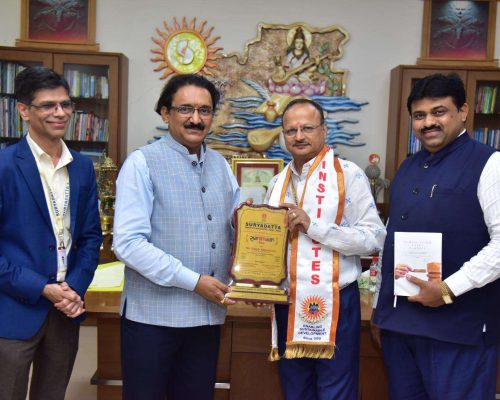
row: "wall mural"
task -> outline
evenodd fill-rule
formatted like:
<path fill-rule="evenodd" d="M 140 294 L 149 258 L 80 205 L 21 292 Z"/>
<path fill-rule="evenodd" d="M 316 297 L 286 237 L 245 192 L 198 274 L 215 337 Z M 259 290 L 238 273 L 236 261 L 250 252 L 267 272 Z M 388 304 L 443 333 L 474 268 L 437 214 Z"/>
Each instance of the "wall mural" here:
<path fill-rule="evenodd" d="M 328 127 L 327 143 L 334 148 L 340 144 L 350 146 L 364 146 L 357 138 L 361 134 L 346 127 L 358 123 L 357 119 L 344 116 L 345 112 L 358 111 L 368 102 L 353 100 L 346 96 L 346 83 L 348 70 L 336 68 L 335 62 L 343 56 L 343 46 L 349 39 L 348 33 L 337 24 L 324 28 L 313 28 L 303 22 L 286 25 L 262 24 L 258 26 L 257 37 L 246 44 L 244 54 L 234 53 L 226 55 L 219 53 L 222 49 L 213 45 L 220 37 L 210 38 L 213 28 L 205 30 L 205 20 L 198 27 L 194 18 L 188 25 L 185 17 L 180 25 L 174 17 L 173 27 L 164 22 L 165 32 L 157 28 L 158 38 L 151 38 L 159 47 L 151 51 L 157 55 L 150 60 L 159 64 L 154 70 L 162 73 L 161 80 L 173 73 L 201 73 L 214 82 L 222 93 L 222 102 L 216 115 L 208 141 L 210 147 L 216 149 L 228 159 L 234 156 L 254 158 L 282 158 L 288 161 L 291 156 L 280 146 L 281 114 L 288 103 L 297 96 L 310 98 L 321 104 L 327 114 L 325 120 Z M 164 125 L 158 129 L 167 129 Z"/>

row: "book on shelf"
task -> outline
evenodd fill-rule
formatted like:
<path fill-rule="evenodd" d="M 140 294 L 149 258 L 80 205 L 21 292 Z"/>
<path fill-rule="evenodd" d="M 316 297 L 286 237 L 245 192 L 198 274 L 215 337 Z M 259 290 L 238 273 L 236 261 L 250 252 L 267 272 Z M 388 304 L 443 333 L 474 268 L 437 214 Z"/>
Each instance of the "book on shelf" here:
<path fill-rule="evenodd" d="M 500 149 L 500 129 L 486 128 L 478 128 L 473 130 L 473 138 L 478 141 L 485 144 L 492 146 L 496 149 Z"/>
<path fill-rule="evenodd" d="M 481 86 L 477 88 L 476 96 L 475 113 L 482 114 L 491 114 L 495 113 L 496 100 L 497 96 L 498 88 L 497 86 Z"/>
<path fill-rule="evenodd" d="M 0 61 L 0 93 L 5 94 L 14 94 L 14 84 L 16 75 L 20 72 L 26 68 L 26 66 L 15 62 L 10 62 Z"/>
<path fill-rule="evenodd" d="M 70 96 L 76 98 L 85 98 L 108 99 L 109 95 L 109 85 L 107 76 L 91 74 L 77 70 L 68 69 L 63 73 L 70 87 Z"/>
<path fill-rule="evenodd" d="M 0 138 L 21 138 L 27 130 L 27 125 L 22 119 L 17 111 L 16 104 L 16 100 L 12 97 L 0 97 Z"/>

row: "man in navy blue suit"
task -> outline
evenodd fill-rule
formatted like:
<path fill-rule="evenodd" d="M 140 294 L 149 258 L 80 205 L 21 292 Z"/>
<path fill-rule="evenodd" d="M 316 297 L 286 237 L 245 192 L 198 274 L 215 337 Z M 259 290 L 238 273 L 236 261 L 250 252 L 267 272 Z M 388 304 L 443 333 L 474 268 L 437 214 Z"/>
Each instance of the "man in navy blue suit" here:
<path fill-rule="evenodd" d="M 69 87 L 65 79 L 50 69 L 34 66 L 19 73 L 15 81 L 15 92 L 19 114 L 28 127 L 28 135 L 15 144 L 0 152 L 0 400 L 26 400 L 29 370 L 33 366 L 29 399 L 63 399 L 72 370 L 78 347 L 79 325 L 84 309 L 83 297 L 93 277 L 98 261 L 100 243 L 102 239 L 98 212 L 95 174 L 90 160 L 68 149 L 62 140 L 75 107 L 69 96 Z"/>

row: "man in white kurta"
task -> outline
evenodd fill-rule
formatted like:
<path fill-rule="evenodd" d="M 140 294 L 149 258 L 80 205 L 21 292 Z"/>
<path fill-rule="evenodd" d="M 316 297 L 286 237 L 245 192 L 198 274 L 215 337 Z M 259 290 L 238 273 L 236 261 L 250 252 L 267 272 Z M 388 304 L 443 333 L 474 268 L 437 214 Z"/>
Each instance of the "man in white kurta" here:
<path fill-rule="evenodd" d="M 289 103 L 283 114 L 283 132 L 286 146 L 294 159 L 271 181 L 267 201 L 270 205 L 287 207 L 287 223 L 291 238 L 288 251 L 288 285 L 291 301 L 289 305 L 276 305 L 273 323 L 273 348 L 270 359 L 280 359 L 280 378 L 286 399 L 345 399 L 358 397 L 360 307 L 357 280 L 361 271 L 359 256 L 373 254 L 381 249 L 385 236 L 385 229 L 380 219 L 364 172 L 354 164 L 334 157 L 334 151 L 325 144 L 327 132 L 322 107 L 311 100 L 297 99 Z"/>

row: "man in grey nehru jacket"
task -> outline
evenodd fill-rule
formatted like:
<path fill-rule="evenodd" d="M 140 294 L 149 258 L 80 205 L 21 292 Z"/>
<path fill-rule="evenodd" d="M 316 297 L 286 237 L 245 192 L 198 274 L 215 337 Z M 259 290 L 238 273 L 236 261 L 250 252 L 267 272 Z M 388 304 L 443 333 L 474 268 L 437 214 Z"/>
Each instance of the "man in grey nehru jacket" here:
<path fill-rule="evenodd" d="M 124 289 L 121 308 L 122 360 L 124 399 L 199 399 L 212 399 L 219 344 L 219 328 L 224 322 L 226 311 L 221 303 L 227 290 L 232 211 L 239 201 L 239 188 L 227 162 L 221 155 L 207 147 L 205 139 L 209 131 L 220 95 L 214 85 L 204 77 L 193 75 L 178 75 L 169 80 L 162 92 L 155 110 L 169 126 L 168 135 L 131 153 L 118 176 L 114 234 L 115 254 L 126 264 Z M 226 304 L 234 303 L 227 298 Z"/>

